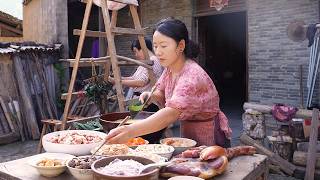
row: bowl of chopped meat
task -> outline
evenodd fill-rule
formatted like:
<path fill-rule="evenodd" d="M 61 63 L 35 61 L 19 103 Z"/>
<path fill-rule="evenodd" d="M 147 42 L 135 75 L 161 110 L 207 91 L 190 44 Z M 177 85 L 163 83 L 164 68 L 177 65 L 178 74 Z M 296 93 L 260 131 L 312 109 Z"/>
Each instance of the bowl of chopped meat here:
<path fill-rule="evenodd" d="M 44 148 L 46 152 L 61 153 L 71 154 L 77 156 L 90 154 L 90 150 L 96 147 L 101 145 L 104 141 L 106 134 L 101 132 L 86 130 L 66 130 L 64 131 L 60 131 L 54 132 L 47 134 L 42 138 L 43 148 Z"/>
<path fill-rule="evenodd" d="M 91 166 L 93 163 L 95 161 L 101 158 L 100 156 L 78 156 L 80 157 L 76 157 L 69 160 L 66 164 L 69 171 L 76 179 L 81 180 L 92 180 L 93 178 L 93 171 L 91 170 Z"/>
<path fill-rule="evenodd" d="M 112 157 L 108 157 L 100 159 L 94 162 L 91 167 L 95 179 L 121 180 L 133 180 L 131 179 L 138 180 L 153 180 L 158 179 L 159 173 L 159 168 L 151 168 L 146 171 L 144 171 L 141 173 L 138 171 L 145 165 L 150 164 L 155 162 L 151 160 L 143 157 L 137 156 L 110 156 Z"/>
<path fill-rule="evenodd" d="M 169 138 L 161 139 L 160 142 L 160 144 L 170 145 L 170 146 L 174 147 L 175 151 L 174 149 L 173 155 L 176 155 L 181 153 L 186 150 L 196 146 L 197 142 L 191 139 L 178 137 L 171 137 Z"/>

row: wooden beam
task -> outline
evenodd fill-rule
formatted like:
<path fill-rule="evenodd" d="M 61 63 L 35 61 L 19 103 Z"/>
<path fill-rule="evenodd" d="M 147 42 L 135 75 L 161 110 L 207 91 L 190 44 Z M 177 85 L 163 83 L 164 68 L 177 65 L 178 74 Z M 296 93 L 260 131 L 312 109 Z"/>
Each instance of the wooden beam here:
<path fill-rule="evenodd" d="M 126 28 L 114 27 L 116 28 L 112 28 L 111 31 L 117 35 L 127 34 L 130 35 L 144 35 L 146 34 L 144 30 L 142 29 L 138 29 Z"/>
<path fill-rule="evenodd" d="M 254 140 L 250 137 L 248 135 L 242 134 L 240 137 L 240 141 L 245 144 L 248 145 L 254 146 L 257 150 L 258 153 L 263 154 L 268 156 L 272 164 L 278 165 L 283 171 L 289 175 L 293 175 L 294 172 L 296 168 L 295 165 L 294 165 L 280 157 L 279 155 L 274 153 L 268 149 L 264 147 L 261 144 Z"/>
<path fill-rule="evenodd" d="M 293 163 L 296 165 L 302 166 L 306 166 L 307 164 L 307 159 L 308 153 L 306 152 L 299 151 L 295 151 L 293 155 Z M 316 168 L 320 168 L 320 153 L 316 153 L 315 157 L 314 157 L 316 160 Z"/>
<path fill-rule="evenodd" d="M 314 108 L 312 112 L 312 118 L 310 135 L 309 140 L 309 144 L 307 160 L 306 172 L 305 176 L 305 180 L 313 180 L 314 178 L 315 169 L 316 161 L 316 149 L 318 134 L 319 116 L 319 110 L 315 108 Z"/>
<path fill-rule="evenodd" d="M 119 61 L 118 64 L 124 66 L 138 66 L 136 65 L 142 66 L 148 69 L 152 69 L 152 66 L 154 62 L 150 60 L 137 60 L 130 58 L 122 56 L 118 56 L 116 57 L 120 60 L 129 61 L 127 62 Z M 79 67 L 91 67 L 92 65 L 92 61 L 94 61 L 94 64 L 97 66 L 101 66 L 105 65 L 106 62 L 110 62 L 110 56 L 104 56 L 106 57 L 92 58 L 80 58 L 79 65 Z M 75 61 L 75 59 L 60 59 L 60 61 L 70 63 L 70 67 L 74 67 Z"/>
<path fill-rule="evenodd" d="M 126 1 L 120 0 L 109 0 L 111 1 L 118 2 L 124 4 L 131 4 L 137 6 L 139 5 L 135 3 L 126 3 Z M 81 0 L 81 2 L 86 3 L 89 1 L 87 0 Z"/>
<path fill-rule="evenodd" d="M 21 35 L 23 34 L 22 30 L 17 29 L 12 27 L 0 22 L 0 27 L 2 27 L 8 30 L 18 34 Z"/>
<path fill-rule="evenodd" d="M 111 31 L 113 33 L 115 33 L 115 35 L 121 35 L 125 34 L 130 35 L 146 35 L 145 30 L 141 29 L 142 30 L 138 30 L 130 28 L 126 28 L 114 27 L 116 28 L 112 28 Z M 87 30 L 86 33 L 86 37 L 105 37 L 106 39 L 106 33 L 101 31 L 95 31 Z M 73 35 L 75 35 L 79 36 L 81 32 L 81 30 L 79 29 L 74 29 L 73 31 Z"/>

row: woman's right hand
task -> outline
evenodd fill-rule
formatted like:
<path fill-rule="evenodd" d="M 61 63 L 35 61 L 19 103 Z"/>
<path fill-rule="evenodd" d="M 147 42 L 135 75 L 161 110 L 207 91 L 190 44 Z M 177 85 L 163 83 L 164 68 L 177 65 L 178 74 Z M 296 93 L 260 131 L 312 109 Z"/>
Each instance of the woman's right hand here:
<path fill-rule="evenodd" d="M 139 97 L 139 101 L 143 104 L 148 98 L 151 94 L 151 92 L 143 92 Z M 148 103 L 147 105 L 150 104 L 150 99 Z"/>
<path fill-rule="evenodd" d="M 106 142 L 110 144 L 119 144 L 126 143 L 131 137 L 132 139 L 131 134 L 130 125 L 124 125 L 111 130 L 107 135 L 105 139 Z"/>

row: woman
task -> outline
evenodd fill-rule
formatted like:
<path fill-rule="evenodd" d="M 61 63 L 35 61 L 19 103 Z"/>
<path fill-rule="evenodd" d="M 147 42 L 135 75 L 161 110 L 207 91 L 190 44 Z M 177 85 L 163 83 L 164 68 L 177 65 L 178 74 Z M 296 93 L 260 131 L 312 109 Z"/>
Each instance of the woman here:
<path fill-rule="evenodd" d="M 145 67 L 139 66 L 133 75 L 129 77 L 122 77 L 122 79 L 121 83 L 125 86 L 133 88 L 133 94 L 139 97 L 141 93 L 145 91 L 150 91 L 151 87 L 150 87 L 148 71 Z M 154 62 L 153 66 L 153 70 L 156 79 L 159 79 L 163 71 L 163 67 L 160 64 L 158 59 L 153 53 L 153 48 L 152 43 L 149 39 L 145 39 L 145 42 L 147 47 L 150 60 Z M 138 60 L 144 60 L 146 59 L 144 55 L 143 51 L 138 40 L 134 40 L 131 45 L 131 49 L 134 54 Z M 156 112 L 158 109 L 156 105 L 153 105 L 149 107 L 149 111 Z M 109 81 L 114 84 L 114 78 L 110 77 L 109 76 Z"/>
<path fill-rule="evenodd" d="M 165 107 L 143 121 L 126 126 L 119 127 L 110 131 L 106 138 L 107 142 L 112 143 L 124 143 L 130 138 L 157 131 L 179 120 L 181 124 L 180 131 L 182 137 L 193 139 L 197 141 L 199 145 L 212 145 L 216 144 L 224 146 L 229 146 L 225 143 L 231 136 L 231 130 L 228 125 L 228 121 L 225 115 L 220 111 L 219 104 L 219 96 L 212 81 L 206 72 L 198 65 L 192 59 L 198 56 L 199 50 L 188 38 L 188 32 L 184 23 L 178 20 L 172 19 L 166 19 L 159 22 L 156 27 L 153 37 L 154 52 L 159 59 L 161 65 L 166 68 L 156 84 L 157 90 L 153 93 L 151 98 L 152 102 L 163 103 Z M 140 99 L 142 102 L 145 97 L 150 95 L 150 92 L 141 93 Z M 223 138 L 217 136 L 218 132 L 222 132 Z M 215 142 L 215 136 L 219 138 Z"/>

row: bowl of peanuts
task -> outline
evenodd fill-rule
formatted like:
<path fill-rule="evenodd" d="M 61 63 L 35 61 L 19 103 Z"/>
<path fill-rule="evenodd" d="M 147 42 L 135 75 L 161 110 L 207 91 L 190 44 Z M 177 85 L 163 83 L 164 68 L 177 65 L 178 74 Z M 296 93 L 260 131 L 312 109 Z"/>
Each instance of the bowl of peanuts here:
<path fill-rule="evenodd" d="M 33 158 L 28 161 L 28 164 L 35 168 L 41 176 L 50 177 L 54 177 L 58 176 L 64 172 L 67 168 L 66 165 L 66 161 L 76 156 L 60 153 L 42 153 L 44 154 L 39 154 L 39 155 Z"/>

